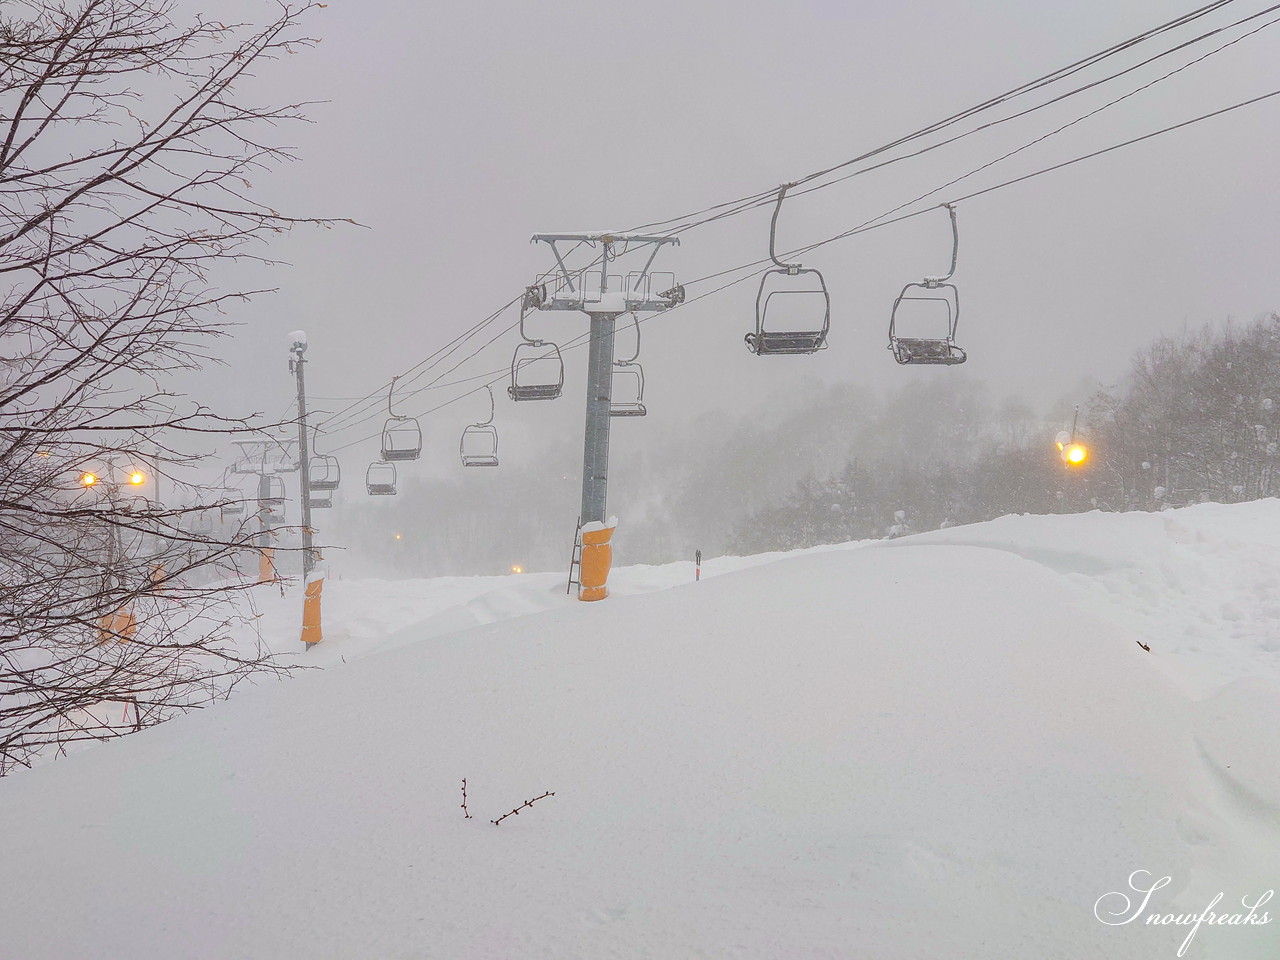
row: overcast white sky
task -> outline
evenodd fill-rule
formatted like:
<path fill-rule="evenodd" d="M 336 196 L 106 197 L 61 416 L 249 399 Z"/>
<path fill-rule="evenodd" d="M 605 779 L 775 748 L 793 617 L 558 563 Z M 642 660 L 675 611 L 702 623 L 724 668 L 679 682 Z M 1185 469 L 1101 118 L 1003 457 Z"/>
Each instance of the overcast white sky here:
<path fill-rule="evenodd" d="M 284 334 L 301 326 L 311 334 L 309 385 L 318 398 L 354 397 L 374 389 L 510 299 L 550 261 L 527 241 L 534 231 L 623 228 L 753 193 L 841 161 L 1190 10 L 1192 0 L 1081 0 L 1067 5 L 997 0 L 970 3 L 809 0 L 789 4 L 655 0 L 640 4 L 333 0 L 310 21 L 322 44 L 266 73 L 274 96 L 321 99 L 311 127 L 283 132 L 304 159 L 256 185 L 290 212 L 354 217 L 368 228 L 297 232 L 272 251 L 293 264 L 271 276 L 281 292 L 244 311 L 220 381 L 241 406 L 279 414 L 291 398 Z M 964 309 L 958 339 L 971 356 L 964 368 L 899 369 L 884 348 L 889 308 L 903 282 L 945 270 L 951 238 L 942 211 L 830 245 L 805 258 L 825 273 L 834 300 L 830 350 L 809 358 L 756 358 L 741 343 L 753 320 L 753 281 L 646 324 L 644 347 L 651 417 L 622 443 L 683 424 L 705 409 L 745 407 L 796 389 L 808 377 L 881 386 L 922 377 L 968 376 L 1044 404 L 1088 376 L 1114 382 L 1132 351 L 1163 331 L 1280 308 L 1275 235 L 1280 195 L 1274 188 L 1278 99 L 960 205 L 959 285 Z M 1278 88 L 1279 24 L 985 173 L 934 195 L 935 202 Z M 783 213 L 780 240 L 788 247 L 826 237 L 917 196 L 1131 88 L 1129 79 L 968 143 L 800 198 Z M 658 265 L 692 279 L 765 255 L 768 210 L 690 232 Z M 584 350 L 570 353 L 566 398 L 554 404 L 499 404 L 498 423 L 526 434 L 581 430 Z M 487 400 L 475 396 L 423 422 L 430 439 L 453 451 L 461 425 L 487 413 Z M 1176 35 L 1180 40 L 1259 11 L 1267 4 L 1237 1 Z M 508 335 L 458 372 L 463 375 L 501 369 L 516 341 Z M 565 340 L 585 329 L 585 316 L 537 317 L 542 334 Z M 452 395 L 431 390 L 405 406 L 415 414 Z M 374 421 L 330 441 L 330 446 L 377 431 Z M 258 0 L 239 0 L 228 9 L 263 10 Z M 374 456 L 373 441 L 352 451 L 355 460 Z M 1165 68 L 1208 50 L 1204 43 Z"/>

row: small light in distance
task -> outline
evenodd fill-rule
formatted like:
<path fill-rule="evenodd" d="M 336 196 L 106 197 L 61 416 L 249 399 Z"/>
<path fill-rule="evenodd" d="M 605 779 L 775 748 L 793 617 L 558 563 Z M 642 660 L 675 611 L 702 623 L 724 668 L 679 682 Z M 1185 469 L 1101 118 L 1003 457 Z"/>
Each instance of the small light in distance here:
<path fill-rule="evenodd" d="M 92 486 L 98 482 L 98 478 L 93 472 L 83 472 L 79 479 L 80 484 L 86 487 Z"/>
<path fill-rule="evenodd" d="M 398 541 L 402 539 L 402 535 L 400 533 L 396 533 L 395 535 L 394 533 L 394 539 Z"/>
<path fill-rule="evenodd" d="M 129 482 L 133 485 L 143 485 L 146 481 L 146 476 L 140 471 L 135 471 L 130 475 Z"/>
<path fill-rule="evenodd" d="M 1083 463 L 1088 457 L 1088 452 L 1086 447 L 1080 444 L 1072 444 L 1065 448 L 1063 455 L 1067 463 L 1071 465 L 1078 465 Z"/>
<path fill-rule="evenodd" d="M 523 567 L 520 565 L 512 565 L 511 572 L 515 574 L 519 574 L 523 573 Z"/>

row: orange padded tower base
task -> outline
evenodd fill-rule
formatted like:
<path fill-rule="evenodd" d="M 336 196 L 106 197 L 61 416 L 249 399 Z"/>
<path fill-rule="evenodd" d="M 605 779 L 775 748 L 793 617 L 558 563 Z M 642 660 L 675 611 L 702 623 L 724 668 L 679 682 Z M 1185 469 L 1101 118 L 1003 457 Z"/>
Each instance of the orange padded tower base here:
<path fill-rule="evenodd" d="M 582 542 L 579 600 L 590 601 L 602 600 L 608 596 L 607 582 L 612 560 L 611 538 L 616 527 L 612 525 L 597 529 L 584 529 L 581 535 Z"/>

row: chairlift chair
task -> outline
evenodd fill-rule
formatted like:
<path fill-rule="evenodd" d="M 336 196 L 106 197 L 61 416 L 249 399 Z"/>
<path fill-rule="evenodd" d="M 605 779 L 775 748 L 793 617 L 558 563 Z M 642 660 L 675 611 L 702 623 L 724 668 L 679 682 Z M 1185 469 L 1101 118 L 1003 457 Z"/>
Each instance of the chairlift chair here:
<path fill-rule="evenodd" d="M 309 486 L 312 491 L 332 491 L 339 488 L 341 476 L 340 464 L 335 456 L 314 453 L 310 459 L 308 473 Z"/>
<path fill-rule="evenodd" d="M 638 361 L 640 350 L 640 332 L 638 319 L 633 312 L 633 318 L 636 331 L 636 348 L 634 354 L 628 360 L 616 360 L 613 365 L 610 396 L 610 405 L 609 416 L 614 417 L 642 417 L 648 414 L 643 401 L 644 391 L 644 375 L 642 366 Z"/>
<path fill-rule="evenodd" d="M 419 458 L 422 448 L 422 437 L 420 425 L 415 418 L 395 414 L 392 408 L 392 400 L 397 377 L 393 377 L 388 396 L 388 419 L 385 423 L 382 433 L 382 445 L 381 456 L 383 461 L 392 462 L 415 460 Z"/>
<path fill-rule="evenodd" d="M 519 330 L 522 341 L 514 350 L 511 365 L 511 381 L 507 391 L 513 401 L 552 400 L 560 397 L 563 389 L 565 368 L 560 349 L 555 343 L 529 338 L 525 332 L 524 321 L 530 307 L 538 302 L 536 298 L 527 295 L 521 307 Z"/>
<path fill-rule="evenodd" d="M 755 330 L 744 337 L 748 350 L 759 356 L 812 354 L 825 347 L 830 325 L 830 295 L 820 271 L 794 263 L 785 263 L 779 260 L 776 251 L 776 225 L 786 192 L 794 184 L 785 184 L 779 188 L 778 198 L 771 222 L 769 247 L 770 257 L 775 266 L 762 275 L 756 299 Z M 816 320 L 821 309 L 821 323 L 813 322 L 800 329 L 772 329 L 781 313 L 797 310 Z M 770 290 L 771 283 L 777 285 L 777 276 L 804 277 L 799 286 L 787 286 Z"/>
<path fill-rule="evenodd" d="M 221 498 L 225 501 L 220 508 L 223 521 L 229 518 L 237 518 L 243 516 L 246 511 L 245 505 L 242 499 L 243 494 L 240 490 L 233 488 L 224 488 L 221 492 Z"/>
<path fill-rule="evenodd" d="M 258 500 L 259 509 L 268 519 L 276 521 L 284 521 L 286 514 L 286 489 L 282 479 L 273 475 L 264 476 L 266 483 L 265 491 L 260 492 Z"/>
<path fill-rule="evenodd" d="M 201 536 L 207 536 L 213 534 L 213 518 L 209 511 L 205 510 L 201 510 L 193 515 L 191 526 L 191 531 L 194 535 Z"/>
<path fill-rule="evenodd" d="M 332 491 L 325 491 L 319 496 L 313 495 L 309 497 L 308 504 L 311 509 L 323 509 L 332 508 L 333 504 Z"/>
<path fill-rule="evenodd" d="M 958 291 L 955 285 L 949 282 L 955 271 L 958 253 L 958 229 L 955 207 L 950 204 L 945 204 L 950 216 L 953 238 L 953 250 L 950 270 L 945 276 L 925 278 L 921 281 L 906 284 L 894 302 L 890 317 L 888 346 L 898 364 L 937 365 L 953 365 L 965 362 L 967 358 L 965 351 L 954 343 L 960 311 Z M 913 303 L 932 303 L 931 310 L 937 315 L 939 305 L 945 312 L 945 335 L 930 337 L 903 337 L 898 335 L 898 325 L 903 316 L 902 305 Z"/>
<path fill-rule="evenodd" d="M 397 473 L 394 463 L 383 461 L 373 461 L 366 471 L 366 485 L 368 494 L 372 496 L 382 496 L 397 495 Z"/>
<path fill-rule="evenodd" d="M 340 486 L 341 474 L 340 464 L 336 457 L 318 452 L 318 437 L 321 425 L 317 424 L 313 429 L 313 433 L 308 470 L 308 483 L 311 491 L 335 491 Z"/>
<path fill-rule="evenodd" d="M 493 422 L 495 411 L 492 389 L 486 385 L 492 410 L 488 419 L 465 427 L 460 439 L 460 457 L 463 467 L 495 467 L 499 465 L 498 452 L 498 434 Z"/>

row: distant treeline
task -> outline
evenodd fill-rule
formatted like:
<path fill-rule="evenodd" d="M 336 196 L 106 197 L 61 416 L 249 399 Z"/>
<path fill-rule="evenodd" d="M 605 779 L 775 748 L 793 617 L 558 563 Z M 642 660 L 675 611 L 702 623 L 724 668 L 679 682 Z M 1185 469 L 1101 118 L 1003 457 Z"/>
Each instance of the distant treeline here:
<path fill-rule="evenodd" d="M 885 535 L 901 510 L 911 531 L 935 529 L 945 522 L 971 523 L 1011 513 L 1063 513 L 1093 510 L 1150 510 L 1205 501 L 1232 502 L 1272 496 L 1277 492 L 1276 466 L 1280 449 L 1280 319 L 1274 314 L 1243 327 L 1231 324 L 1154 342 L 1135 355 L 1130 372 L 1116 389 L 1097 391 L 1082 408 L 1077 435 L 1091 450 L 1085 465 L 1069 469 L 1059 460 L 1053 436 L 1071 421 L 1062 406 L 1035 429 L 1028 418 L 1011 417 L 1008 406 L 992 417 L 972 395 L 972 387 L 941 381 L 923 391 L 900 395 L 862 423 L 868 452 L 850 457 L 840 472 L 823 477 L 814 473 L 734 526 L 727 546 L 734 553 L 752 553 Z M 891 432 L 903 440 L 898 450 L 884 444 Z"/>

